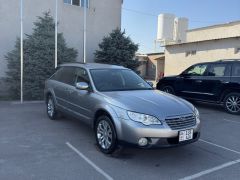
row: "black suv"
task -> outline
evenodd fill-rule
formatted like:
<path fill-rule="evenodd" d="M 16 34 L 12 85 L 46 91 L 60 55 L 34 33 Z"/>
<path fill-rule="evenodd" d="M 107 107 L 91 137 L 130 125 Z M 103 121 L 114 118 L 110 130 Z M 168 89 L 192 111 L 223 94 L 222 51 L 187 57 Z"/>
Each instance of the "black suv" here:
<path fill-rule="evenodd" d="M 220 60 L 222 61 L 213 62 L 201 63 L 193 65 L 177 76 L 165 77 L 159 81 L 157 85 L 157 89 L 188 99 L 190 99 L 210 103 L 219 104 L 224 106 L 227 112 L 234 114 L 240 114 L 240 60 Z"/>

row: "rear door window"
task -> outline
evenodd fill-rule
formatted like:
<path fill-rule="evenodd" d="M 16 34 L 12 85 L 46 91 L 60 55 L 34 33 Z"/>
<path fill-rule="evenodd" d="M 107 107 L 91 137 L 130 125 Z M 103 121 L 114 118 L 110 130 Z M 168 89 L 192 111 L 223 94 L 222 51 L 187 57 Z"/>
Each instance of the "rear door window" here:
<path fill-rule="evenodd" d="M 231 66 L 227 64 L 212 64 L 209 69 L 208 74 L 208 76 L 217 77 L 221 77 L 230 76 L 230 72 Z"/>
<path fill-rule="evenodd" d="M 74 86 L 75 82 L 76 75 L 75 77 L 76 68 L 74 67 L 60 67 L 62 68 L 58 70 L 52 78 L 54 80 L 67 84 Z"/>
<path fill-rule="evenodd" d="M 240 77 L 240 63 L 236 64 L 234 64 L 232 74 L 232 76 L 239 77 Z"/>
<path fill-rule="evenodd" d="M 62 67 L 61 67 L 52 75 L 53 76 L 49 79 L 58 81 L 61 73 Z"/>

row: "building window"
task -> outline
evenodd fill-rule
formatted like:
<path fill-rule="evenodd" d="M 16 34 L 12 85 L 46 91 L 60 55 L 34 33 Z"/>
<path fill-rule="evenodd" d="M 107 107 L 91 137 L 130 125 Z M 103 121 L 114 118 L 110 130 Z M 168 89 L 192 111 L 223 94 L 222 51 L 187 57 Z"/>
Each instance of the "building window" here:
<path fill-rule="evenodd" d="M 64 0 L 64 3 L 68 4 L 72 4 L 72 0 Z"/>
<path fill-rule="evenodd" d="M 185 54 L 186 57 L 196 55 L 196 50 L 192 50 L 194 51 L 187 51 Z"/>
<path fill-rule="evenodd" d="M 240 48 L 235 48 L 235 54 L 239 54 L 240 52 Z"/>
<path fill-rule="evenodd" d="M 72 0 L 72 5 L 80 6 L 80 0 Z"/>
<path fill-rule="evenodd" d="M 85 1 L 86 1 L 86 7 L 89 8 L 89 0 L 69 0 L 64 0 L 64 3 L 67 4 L 78 6 L 85 7 Z"/>

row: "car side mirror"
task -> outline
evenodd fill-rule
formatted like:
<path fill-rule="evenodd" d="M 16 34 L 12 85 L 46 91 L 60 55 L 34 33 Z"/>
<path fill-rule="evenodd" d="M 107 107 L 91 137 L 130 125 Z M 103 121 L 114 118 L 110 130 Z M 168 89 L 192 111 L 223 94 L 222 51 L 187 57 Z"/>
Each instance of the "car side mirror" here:
<path fill-rule="evenodd" d="M 146 82 L 152 87 L 154 86 L 153 82 L 149 81 Z"/>
<path fill-rule="evenodd" d="M 88 83 L 84 82 L 79 82 L 77 83 L 76 84 L 76 89 L 81 90 L 88 90 L 89 88 L 89 87 Z"/>
<path fill-rule="evenodd" d="M 183 72 L 183 73 L 179 75 L 184 78 L 186 77 L 189 77 L 190 75 L 186 73 Z"/>

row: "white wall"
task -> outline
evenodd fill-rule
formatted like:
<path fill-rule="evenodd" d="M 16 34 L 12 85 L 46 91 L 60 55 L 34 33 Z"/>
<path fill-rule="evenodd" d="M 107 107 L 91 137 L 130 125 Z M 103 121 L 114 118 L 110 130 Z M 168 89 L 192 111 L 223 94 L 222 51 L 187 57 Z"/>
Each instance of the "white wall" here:
<path fill-rule="evenodd" d="M 90 0 L 90 8 L 87 13 L 87 62 L 93 62 L 94 57 L 94 53 L 97 48 L 103 37 L 107 35 L 114 29 L 121 27 L 121 12 L 122 0 Z M 14 48 L 16 37 L 20 36 L 20 0 L 0 0 L 0 77 L 4 77 L 7 66 L 6 68 L 6 62 L 4 56 L 8 52 Z M 58 0 L 59 4 L 59 32 L 62 32 L 67 42 L 68 46 L 72 47 L 78 50 L 79 55 L 78 57 L 78 61 L 83 61 L 83 8 L 78 6 L 74 6 L 63 3 L 63 0 Z M 38 16 L 42 16 L 42 13 L 50 10 L 52 16 L 55 17 L 55 0 L 24 0 L 24 8 L 23 12 L 24 16 L 24 33 L 29 34 L 32 32 L 33 22 L 35 22 Z"/>
<path fill-rule="evenodd" d="M 235 37 L 240 36 L 240 21 L 236 21 L 238 22 L 227 23 L 229 24 L 218 25 L 207 27 L 200 28 L 192 30 L 189 30 L 187 33 L 187 42 L 203 41 L 205 40 L 220 39 L 224 38 Z"/>

